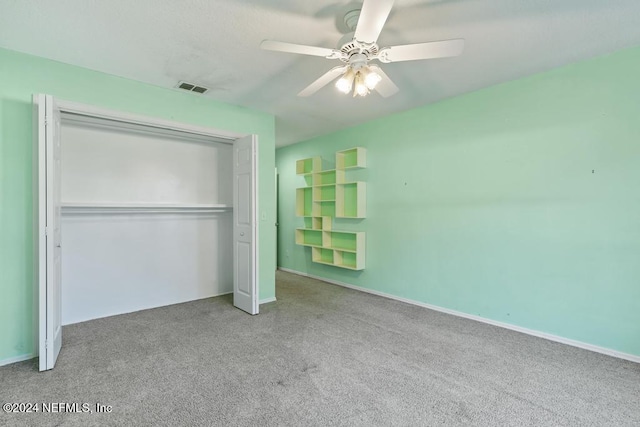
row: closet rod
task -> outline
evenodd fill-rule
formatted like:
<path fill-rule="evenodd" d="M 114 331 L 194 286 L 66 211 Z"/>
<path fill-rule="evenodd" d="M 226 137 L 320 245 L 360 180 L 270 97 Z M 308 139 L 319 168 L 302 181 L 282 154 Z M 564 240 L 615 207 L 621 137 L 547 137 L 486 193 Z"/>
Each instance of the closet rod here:
<path fill-rule="evenodd" d="M 232 211 L 229 209 L 213 209 L 191 210 L 182 210 L 174 209 L 176 210 L 164 209 L 62 209 L 62 214 L 198 214 L 221 213 L 227 213 Z"/>
<path fill-rule="evenodd" d="M 150 206 L 112 205 L 70 204 L 66 205 L 62 203 L 62 213 L 67 214 L 139 214 L 145 213 L 174 214 L 223 213 L 232 211 L 232 207 L 224 205 L 216 206 L 199 206 L 195 205 L 175 206 L 168 205 L 166 206 Z"/>

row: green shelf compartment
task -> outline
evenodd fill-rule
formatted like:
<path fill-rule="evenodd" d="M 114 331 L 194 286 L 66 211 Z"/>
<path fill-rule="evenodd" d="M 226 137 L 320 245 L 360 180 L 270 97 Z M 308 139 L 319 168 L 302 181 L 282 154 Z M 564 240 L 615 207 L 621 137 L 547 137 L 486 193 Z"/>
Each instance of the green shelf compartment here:
<path fill-rule="evenodd" d="M 315 217 L 306 216 L 305 218 L 304 216 L 304 228 L 307 229 L 316 229 L 316 227 L 314 227 L 314 223 Z"/>
<path fill-rule="evenodd" d="M 330 171 L 325 171 L 312 174 L 314 175 L 313 185 L 317 186 L 321 185 L 336 184 L 336 170 L 328 170 Z"/>
<path fill-rule="evenodd" d="M 323 238 L 321 230 L 301 229 L 296 229 L 296 244 L 307 246 L 322 246 L 322 238 Z"/>
<path fill-rule="evenodd" d="M 317 262 L 328 264 L 334 264 L 334 251 L 330 249 L 313 247 L 312 252 L 312 261 Z"/>
<path fill-rule="evenodd" d="M 335 201 L 318 201 L 313 203 L 313 216 L 320 217 L 335 217 L 335 209 L 336 205 Z"/>
<path fill-rule="evenodd" d="M 332 231 L 330 237 L 331 242 L 330 244 L 331 248 L 339 250 L 356 251 L 357 249 L 357 233 L 340 232 Z M 325 238 L 325 247 L 327 242 Z"/>
<path fill-rule="evenodd" d="M 336 197 L 336 189 L 335 185 L 325 185 L 321 186 L 313 187 L 314 195 L 314 201 L 335 201 Z"/>
<path fill-rule="evenodd" d="M 339 265 L 342 266 L 354 269 L 357 267 L 357 254 L 352 252 L 334 251 L 338 253 L 339 253 L 340 259 Z"/>
<path fill-rule="evenodd" d="M 313 211 L 313 207 L 312 188 L 308 187 L 303 188 L 298 188 L 296 191 L 296 216 L 312 216 Z"/>
<path fill-rule="evenodd" d="M 296 162 L 296 174 L 299 175 L 310 174 L 317 171 L 321 170 L 321 161 L 320 157 L 312 157 L 314 158 L 309 158 L 298 160 Z"/>
<path fill-rule="evenodd" d="M 304 217 L 304 223 L 305 229 L 318 230 L 322 230 L 326 231 L 331 229 L 332 222 L 331 221 L 332 218 L 328 216 L 311 216 L 307 217 Z"/>
<path fill-rule="evenodd" d="M 331 217 L 327 216 L 321 216 L 317 217 L 312 217 L 309 226 L 306 226 L 306 221 L 305 224 L 306 228 L 311 228 L 317 230 L 331 230 Z"/>
<path fill-rule="evenodd" d="M 336 200 L 337 202 L 336 217 L 343 218 L 362 218 L 366 217 L 366 183 L 362 182 L 352 182 L 348 183 L 338 184 L 336 190 Z"/>
<path fill-rule="evenodd" d="M 351 149 L 340 151 L 336 153 L 336 169 L 343 169 L 362 168 L 366 167 L 366 149 L 362 147 L 356 147 Z"/>
<path fill-rule="evenodd" d="M 348 184 L 344 184 L 344 217 L 358 217 L 358 189 L 356 183 L 352 183 Z"/>

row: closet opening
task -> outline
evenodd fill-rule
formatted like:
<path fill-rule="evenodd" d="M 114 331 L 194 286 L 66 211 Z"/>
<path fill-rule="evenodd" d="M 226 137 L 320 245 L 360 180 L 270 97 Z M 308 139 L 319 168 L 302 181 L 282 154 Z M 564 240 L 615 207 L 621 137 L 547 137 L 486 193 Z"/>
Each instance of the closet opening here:
<path fill-rule="evenodd" d="M 251 314 L 258 314 L 256 193 L 257 139 L 255 135 L 242 136 L 222 131 L 105 110 L 59 100 L 47 95 L 35 95 L 34 101 L 36 121 L 37 163 L 37 198 L 36 269 L 38 274 L 40 370 L 52 369 L 61 347 L 62 326 L 97 318 L 216 296 L 233 292 L 235 306 Z"/>

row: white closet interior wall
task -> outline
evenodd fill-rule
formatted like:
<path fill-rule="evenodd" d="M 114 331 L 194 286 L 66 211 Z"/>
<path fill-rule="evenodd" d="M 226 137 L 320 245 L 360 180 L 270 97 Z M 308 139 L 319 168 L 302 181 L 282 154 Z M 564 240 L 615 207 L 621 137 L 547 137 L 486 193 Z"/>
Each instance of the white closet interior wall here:
<path fill-rule="evenodd" d="M 103 120 L 80 120 L 63 116 L 61 132 L 62 146 L 62 325 L 233 292 L 232 215 L 232 145 L 214 141 L 204 137 L 129 125 L 126 129 Z"/>

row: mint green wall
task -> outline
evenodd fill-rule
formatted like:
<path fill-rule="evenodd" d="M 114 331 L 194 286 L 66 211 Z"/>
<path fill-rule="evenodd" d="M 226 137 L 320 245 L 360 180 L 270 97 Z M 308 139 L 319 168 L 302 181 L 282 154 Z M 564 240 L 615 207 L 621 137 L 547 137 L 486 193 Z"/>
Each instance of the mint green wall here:
<path fill-rule="evenodd" d="M 208 98 L 157 87 L 48 60 L 0 49 L 0 361 L 32 353 L 34 338 L 34 304 L 32 262 L 32 129 L 31 96 L 35 93 L 53 94 L 61 99 L 94 105 L 100 107 L 243 133 L 259 134 L 259 212 L 266 214 L 266 219 L 260 222 L 259 239 L 260 260 L 259 275 L 261 300 L 275 295 L 275 280 L 274 276 L 275 256 L 273 249 L 275 244 L 275 192 L 274 185 L 275 139 L 274 116 L 216 102 Z"/>
<path fill-rule="evenodd" d="M 640 356 L 640 78 L 640 48 L 635 48 L 425 106 L 277 150 L 276 155 L 279 178 L 279 266 L 303 272 Z M 305 186 L 301 177 L 295 177 L 295 160 L 316 155 L 331 161 L 335 151 L 360 145 L 367 148 L 368 167 L 359 177 L 367 181 L 367 219 L 358 224 L 335 222 L 334 228 L 358 228 L 367 232 L 367 268 L 361 273 L 311 263 L 309 249 L 294 245 L 294 227 L 302 227 L 302 218 L 295 218 L 295 187 Z"/>

